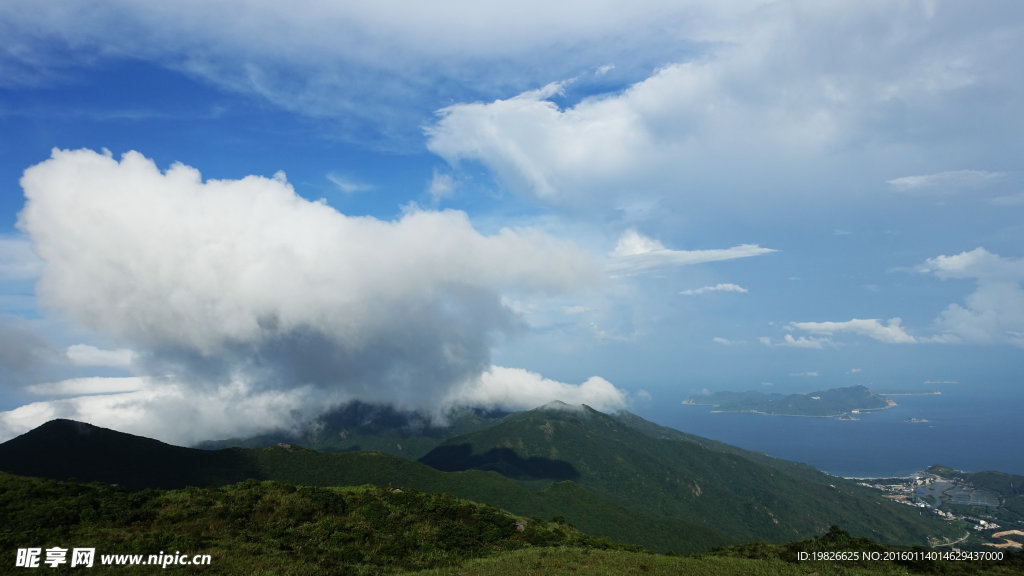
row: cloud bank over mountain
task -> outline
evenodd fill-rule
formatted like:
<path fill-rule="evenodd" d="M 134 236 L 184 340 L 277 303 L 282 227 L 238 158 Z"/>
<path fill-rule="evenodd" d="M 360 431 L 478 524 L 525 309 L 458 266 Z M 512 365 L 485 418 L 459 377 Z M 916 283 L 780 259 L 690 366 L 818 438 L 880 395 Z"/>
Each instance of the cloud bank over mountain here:
<path fill-rule="evenodd" d="M 173 400 L 175 394 L 205 403 L 246 406 L 260 414 L 278 404 L 278 411 L 306 414 L 351 399 L 392 404 L 401 408 L 438 411 L 460 400 L 460 391 L 495 405 L 522 407 L 533 401 L 549 401 L 566 392 L 576 401 L 588 401 L 588 388 L 555 383 L 547 393 L 535 387 L 520 399 L 517 386 L 508 384 L 500 395 L 482 391 L 519 374 L 491 367 L 490 352 L 495 339 L 514 336 L 525 328 L 520 318 L 502 302 L 502 294 L 564 294 L 597 281 L 600 271 L 588 252 L 534 229 L 506 229 L 486 237 L 475 230 L 463 212 L 410 210 L 394 222 L 345 215 L 324 204 L 298 197 L 284 176 L 204 181 L 198 170 L 177 163 L 164 172 L 141 154 L 129 151 L 121 159 L 88 150 L 54 150 L 51 158 L 27 170 L 22 181 L 27 201 L 18 221 L 44 263 L 36 292 L 43 305 L 126 347 L 106 354 L 94 347 L 70 347 L 68 356 L 77 363 L 130 362 L 148 378 L 147 390 L 129 398 L 130 403 Z M 605 381 L 593 401 L 602 406 L 614 405 L 621 394 Z M 87 407 L 67 400 L 65 410 Z M 160 392 L 161 381 L 174 392 Z"/>

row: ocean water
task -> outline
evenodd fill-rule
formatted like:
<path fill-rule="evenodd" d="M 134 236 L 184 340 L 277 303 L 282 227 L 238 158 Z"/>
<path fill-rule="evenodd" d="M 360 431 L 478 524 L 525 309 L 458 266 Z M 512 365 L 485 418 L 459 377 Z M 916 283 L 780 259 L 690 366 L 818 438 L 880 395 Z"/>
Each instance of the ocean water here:
<path fill-rule="evenodd" d="M 980 394 L 961 390 L 943 391 L 942 395 L 890 396 L 898 405 L 889 409 L 861 414 L 858 421 L 844 421 L 833 418 L 776 416 L 748 413 L 713 413 L 710 406 L 665 405 L 641 415 L 666 426 L 788 460 L 806 463 L 834 475 L 849 477 L 906 476 L 934 464 L 941 464 L 972 472 L 992 470 L 1024 475 L 1024 389 Z M 907 418 L 925 419 L 929 422 L 908 423 Z"/>

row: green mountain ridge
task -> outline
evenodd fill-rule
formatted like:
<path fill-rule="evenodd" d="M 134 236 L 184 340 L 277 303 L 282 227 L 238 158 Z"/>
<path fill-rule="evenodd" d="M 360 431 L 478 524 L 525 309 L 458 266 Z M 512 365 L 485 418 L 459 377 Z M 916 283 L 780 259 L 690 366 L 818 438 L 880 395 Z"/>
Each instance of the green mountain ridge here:
<path fill-rule="evenodd" d="M 348 486 L 368 484 L 413 489 L 425 492 L 446 493 L 477 502 L 486 503 L 527 516 L 560 517 L 592 533 L 665 551 L 695 552 L 734 541 L 679 519 L 654 517 L 619 505 L 576 485 L 553 485 L 544 490 L 527 486 L 496 473 L 472 470 L 463 472 L 441 472 L 419 462 L 377 452 L 328 453 L 316 451 L 287 443 L 259 449 L 234 448 L 212 451 L 175 447 L 161 442 L 69 420 L 54 420 L 0 446 L 0 470 L 15 474 L 63 480 L 97 481 L 116 484 L 132 491 L 153 488 L 183 488 L 187 486 L 219 486 L 249 479 L 281 481 L 310 486 Z"/>
<path fill-rule="evenodd" d="M 511 415 L 486 430 L 452 438 L 420 460 L 445 471 L 465 470 L 496 465 L 487 458 L 512 452 L 523 462 L 541 458 L 573 469 L 578 476 L 573 482 L 620 505 L 652 515 L 684 520 L 735 540 L 787 541 L 823 533 L 832 524 L 838 524 L 856 534 L 889 543 L 924 544 L 929 535 L 953 533 L 949 526 L 926 513 L 879 498 L 875 492 L 805 466 L 786 462 L 657 426 L 629 413 L 610 416 L 584 406 L 580 409 L 541 408 Z M 501 464 L 507 467 L 514 462 L 506 456 Z M 518 470 L 519 475 L 528 475 L 530 470 Z"/>
<path fill-rule="evenodd" d="M 883 542 L 910 545 L 925 543 L 927 536 L 951 537 L 958 529 L 918 510 L 888 502 L 870 491 L 802 465 L 786 462 L 666 428 L 627 413 L 610 416 L 585 407 L 555 409 L 550 407 L 509 415 L 480 430 L 449 439 L 423 459 L 444 471 L 418 462 L 376 452 L 326 453 L 286 443 L 265 448 L 206 451 L 172 446 L 157 441 L 65 420 L 53 421 L 0 446 L 0 470 L 22 475 L 116 483 L 130 490 L 226 485 L 248 479 L 281 481 L 309 486 L 348 486 L 368 484 L 452 495 L 506 509 L 517 515 L 563 519 L 588 533 L 663 551 L 696 552 L 727 544 L 760 539 L 779 543 L 821 534 L 835 523 Z M 463 459 L 453 458 L 452 446 L 462 451 Z"/>
<path fill-rule="evenodd" d="M 318 450 L 331 452 L 378 451 L 410 459 L 418 459 L 451 436 L 475 431 L 488 427 L 510 413 L 501 411 L 464 408 L 453 410 L 442 424 L 428 416 L 414 412 L 404 412 L 386 405 L 353 402 L 322 415 L 301 430 L 278 430 L 246 438 L 232 438 L 202 442 L 194 447 L 213 450 L 232 447 L 261 448 L 282 443 L 297 444 Z"/>

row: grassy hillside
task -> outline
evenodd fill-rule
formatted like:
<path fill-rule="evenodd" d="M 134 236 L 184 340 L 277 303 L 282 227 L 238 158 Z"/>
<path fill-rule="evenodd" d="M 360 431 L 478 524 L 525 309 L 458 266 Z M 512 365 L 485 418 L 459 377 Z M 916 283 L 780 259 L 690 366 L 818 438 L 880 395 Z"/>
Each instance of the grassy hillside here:
<path fill-rule="evenodd" d="M 84 484 L 25 478 L 0 472 L 0 563 L 13 568 L 18 547 L 89 547 L 97 549 L 93 568 L 41 567 L 48 574 L 173 574 L 284 576 L 355 574 L 492 575 L 706 574 L 838 575 L 899 574 L 1020 574 L 1024 568 L 1024 555 L 1008 554 L 1003 562 L 857 561 L 850 562 L 800 561 L 798 552 L 829 551 L 890 551 L 895 550 L 834 529 L 820 538 L 783 545 L 747 544 L 689 557 L 658 555 L 590 536 L 563 524 L 515 516 L 497 509 L 447 496 L 381 487 L 315 488 L 276 482 L 249 481 L 223 487 L 131 492 L 103 483 Z M 209 566 L 103 566 L 105 555 L 139 555 L 142 563 L 160 552 L 210 555 Z"/>
<path fill-rule="evenodd" d="M 927 536 L 961 536 L 963 531 L 916 510 L 884 501 L 871 491 L 809 469 L 665 429 L 631 416 L 612 417 L 586 408 L 574 410 L 540 410 L 510 415 L 489 428 L 453 439 L 424 459 L 442 471 L 418 462 L 374 452 L 325 453 L 287 444 L 260 449 L 194 450 L 70 421 L 54 421 L 0 446 L 0 470 L 25 475 L 115 483 L 132 490 L 156 487 L 219 486 L 247 479 L 274 480 L 309 486 L 346 486 L 367 484 L 453 495 L 503 508 L 519 515 L 561 520 L 593 534 L 662 551 L 688 553 L 748 540 L 783 542 L 824 533 L 832 523 L 888 543 L 925 544 Z"/>
<path fill-rule="evenodd" d="M 5 566 L 14 566 L 17 547 L 95 547 L 97 554 L 157 554 L 163 551 L 212 555 L 210 566 L 182 568 L 180 573 L 229 574 L 380 574 L 458 564 L 464 560 L 532 546 L 568 546 L 624 549 L 621 545 L 590 537 L 569 526 L 513 516 L 493 507 L 472 503 L 449 496 L 375 487 L 326 488 L 304 487 L 284 483 L 250 481 L 224 487 L 168 491 L 150 490 L 132 493 L 104 484 L 79 484 L 26 478 L 0 473 L 0 548 Z M 113 566 L 106 569 L 93 567 L 89 574 L 120 573 L 133 570 L 162 571 L 152 566 L 135 567 Z M 74 572 L 68 565 L 54 571 L 45 566 L 47 573 Z"/>
<path fill-rule="evenodd" d="M 132 491 L 152 487 L 170 488 L 219 486 L 248 479 L 275 480 L 310 486 L 347 486 L 367 484 L 448 494 L 502 508 L 524 516 L 557 517 L 595 534 L 664 551 L 683 553 L 706 550 L 735 540 L 680 519 L 659 517 L 626 507 L 576 485 L 528 486 L 495 473 L 473 470 L 462 472 L 441 472 L 418 462 L 375 452 L 327 453 L 288 444 L 259 449 L 234 449 L 207 451 L 176 447 L 152 440 L 67 420 L 56 420 L 0 446 L 0 470 L 23 475 L 114 483 Z"/>
<path fill-rule="evenodd" d="M 962 531 L 917 510 L 882 500 L 877 495 L 850 482 L 810 471 L 803 466 L 773 462 L 766 457 L 752 458 L 737 449 L 722 450 L 717 444 L 659 433 L 653 425 L 638 428 L 635 417 L 625 421 L 584 407 L 573 409 L 546 408 L 515 414 L 480 432 L 453 438 L 420 460 L 442 470 L 491 469 L 516 478 L 542 478 L 544 470 L 570 471 L 574 482 L 625 507 L 652 515 L 679 518 L 736 540 L 787 541 L 823 533 L 831 524 L 843 525 L 856 533 L 890 543 L 925 544 L 929 535 L 949 536 Z"/>

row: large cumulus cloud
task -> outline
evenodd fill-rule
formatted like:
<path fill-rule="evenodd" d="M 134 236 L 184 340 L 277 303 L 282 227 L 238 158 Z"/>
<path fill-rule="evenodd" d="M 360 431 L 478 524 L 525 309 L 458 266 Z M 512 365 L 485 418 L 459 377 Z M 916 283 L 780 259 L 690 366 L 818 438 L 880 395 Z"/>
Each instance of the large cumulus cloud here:
<path fill-rule="evenodd" d="M 394 221 L 345 216 L 322 202 L 310 202 L 296 194 L 283 176 L 204 181 L 196 169 L 178 164 L 163 172 L 144 155 L 131 151 L 119 159 L 89 150 L 54 150 L 51 158 L 26 170 L 22 182 L 27 201 L 18 221 L 44 263 L 36 292 L 42 306 L 135 351 L 132 364 L 158 388 L 161 382 L 187 397 L 224 398 L 225 385 L 248 399 L 283 390 L 293 392 L 281 409 L 295 412 L 352 399 L 390 403 L 399 407 L 437 411 L 456 401 L 452 394 L 478 383 L 491 368 L 490 351 L 495 338 L 525 329 L 524 323 L 501 302 L 504 294 L 523 296 L 563 293 L 592 282 L 599 274 L 592 258 L 572 245 L 532 229 L 506 229 L 488 237 L 475 230 L 464 213 L 411 211 Z"/>

